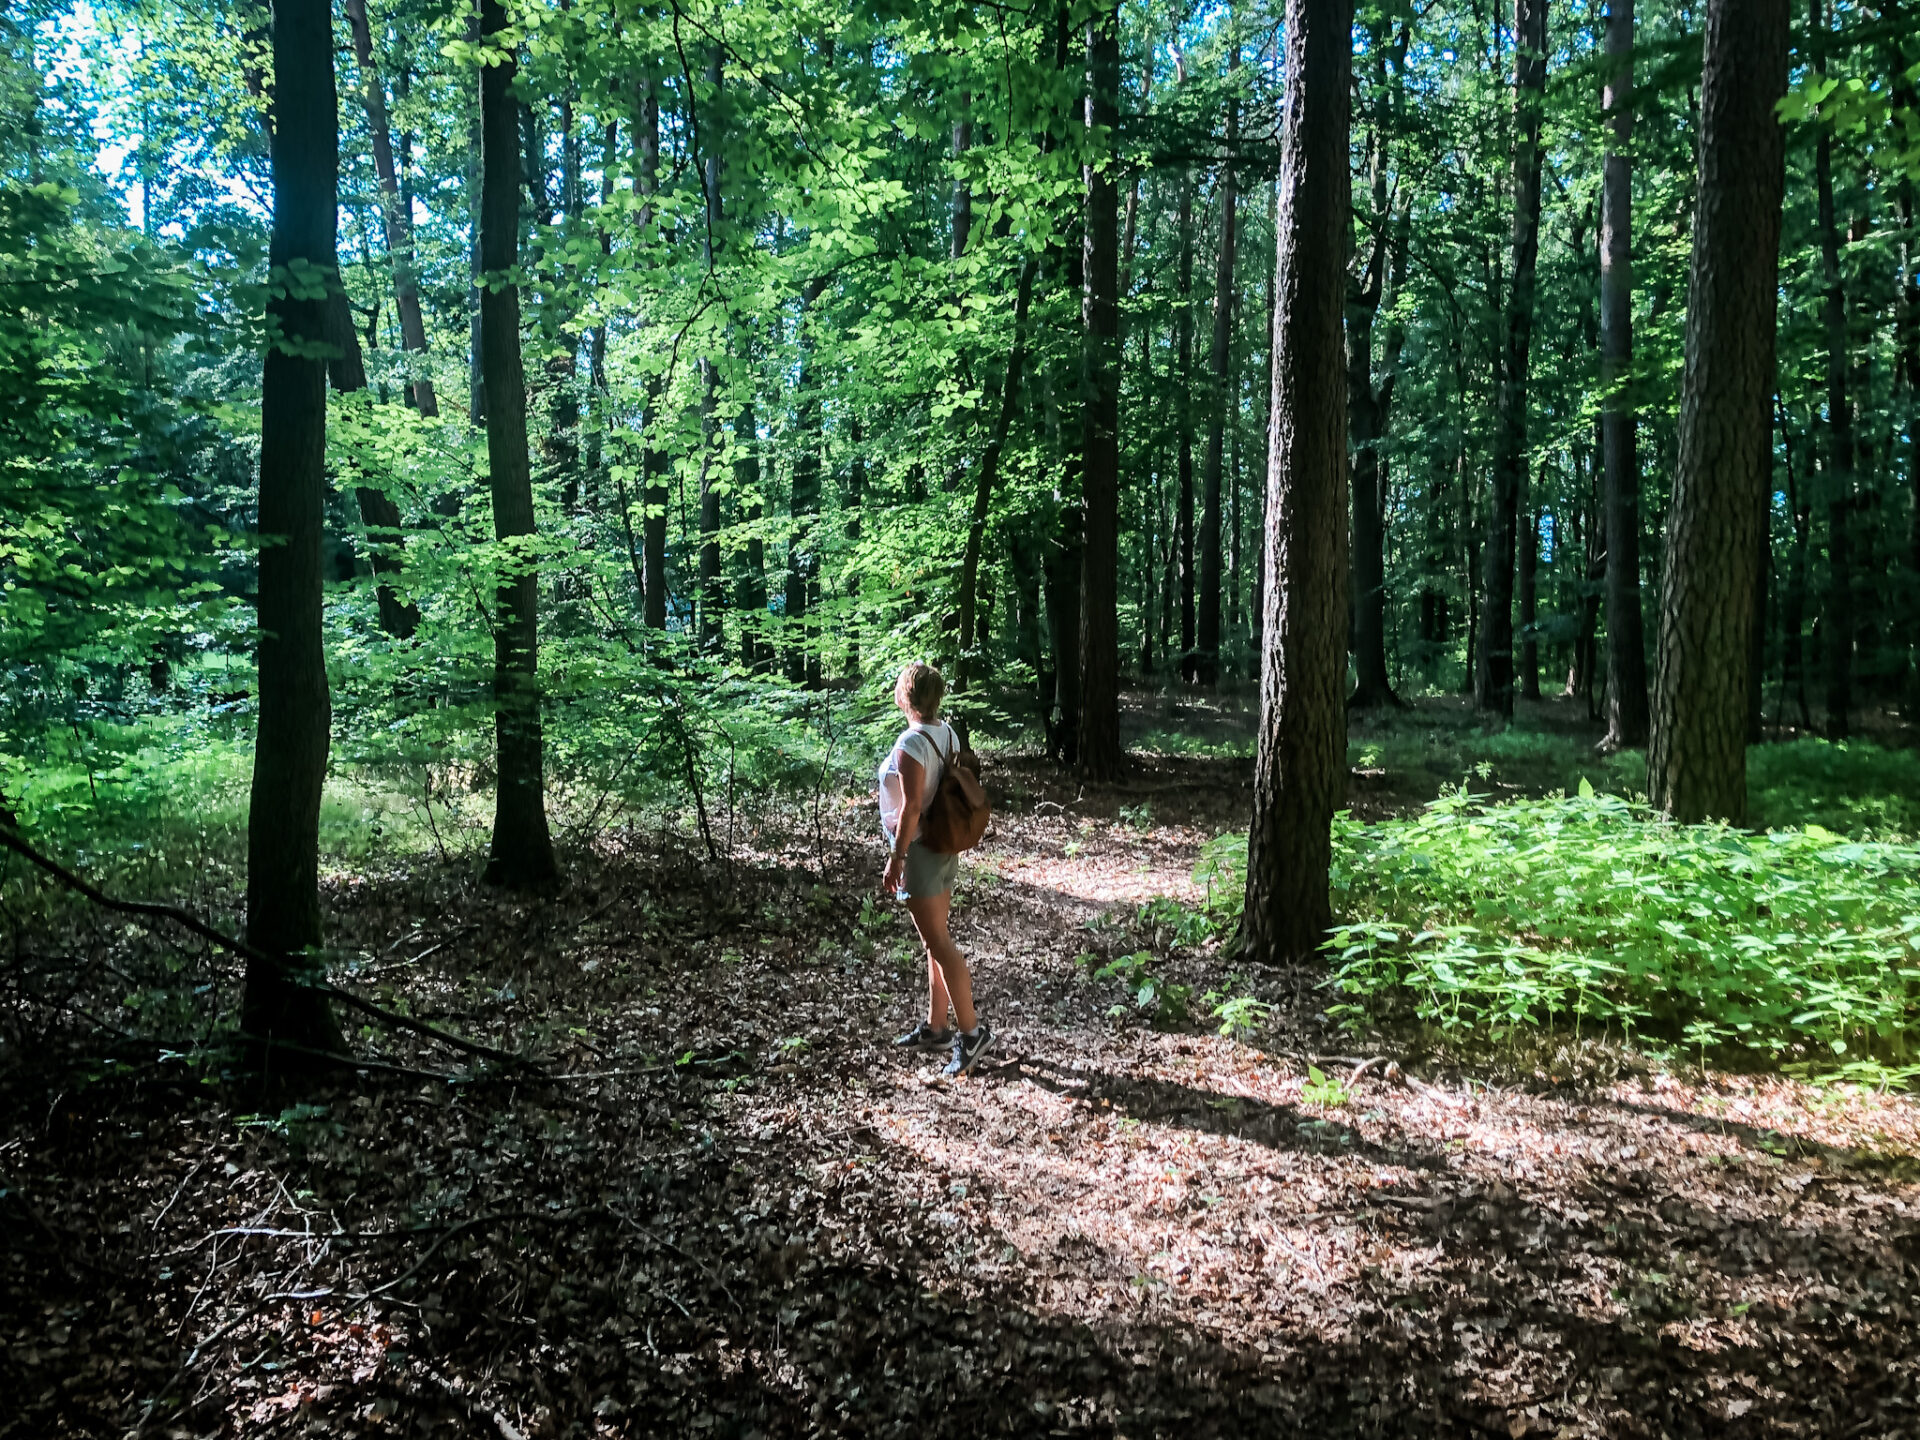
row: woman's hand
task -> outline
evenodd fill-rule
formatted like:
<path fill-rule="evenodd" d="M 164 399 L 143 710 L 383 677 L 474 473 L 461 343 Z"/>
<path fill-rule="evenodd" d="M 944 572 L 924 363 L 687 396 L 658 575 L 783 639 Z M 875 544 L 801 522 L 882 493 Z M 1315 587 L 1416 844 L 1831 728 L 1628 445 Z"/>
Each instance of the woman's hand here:
<path fill-rule="evenodd" d="M 881 889 L 890 898 L 897 894 L 901 887 L 904 876 L 905 857 L 898 852 L 890 853 L 882 878 Z"/>

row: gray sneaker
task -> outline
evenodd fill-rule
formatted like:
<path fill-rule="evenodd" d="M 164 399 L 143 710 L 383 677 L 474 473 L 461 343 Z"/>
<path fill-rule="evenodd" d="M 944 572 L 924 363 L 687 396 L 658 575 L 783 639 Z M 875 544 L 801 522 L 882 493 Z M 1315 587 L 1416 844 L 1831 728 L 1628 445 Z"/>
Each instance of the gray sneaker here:
<path fill-rule="evenodd" d="M 942 1073 L 949 1077 L 956 1077 L 969 1071 L 991 1046 L 995 1037 L 990 1026 L 982 1022 L 971 1037 L 963 1033 L 955 1034 L 952 1040 L 952 1058 Z"/>
<path fill-rule="evenodd" d="M 910 1049 L 938 1049 L 946 1046 L 953 1040 L 954 1032 L 949 1028 L 934 1028 L 923 1020 L 909 1031 L 895 1039 L 893 1044 L 898 1047 Z"/>

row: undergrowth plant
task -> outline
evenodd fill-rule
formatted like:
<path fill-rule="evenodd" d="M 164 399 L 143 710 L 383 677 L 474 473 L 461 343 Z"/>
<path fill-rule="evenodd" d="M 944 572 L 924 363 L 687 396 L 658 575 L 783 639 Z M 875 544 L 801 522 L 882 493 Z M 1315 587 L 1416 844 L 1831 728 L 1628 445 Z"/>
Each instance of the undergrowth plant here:
<path fill-rule="evenodd" d="M 1745 1050 L 1776 1060 L 1897 1063 L 1912 1053 L 1920 1025 L 1920 845 L 1846 839 L 1818 826 L 1756 834 L 1721 825 L 1677 826 L 1642 805 L 1583 786 L 1576 795 L 1492 804 L 1461 786 L 1411 818 L 1374 825 L 1336 820 L 1332 880 L 1338 924 L 1328 940 L 1336 1014 L 1351 1021 L 1400 1009 L 1450 1032 L 1481 1027 L 1498 1036 L 1533 1027 L 1646 1032 L 1700 1052 Z M 1210 844 L 1195 877 L 1209 889 L 1206 913 L 1217 927 L 1238 923 L 1246 841 L 1233 835 Z"/>

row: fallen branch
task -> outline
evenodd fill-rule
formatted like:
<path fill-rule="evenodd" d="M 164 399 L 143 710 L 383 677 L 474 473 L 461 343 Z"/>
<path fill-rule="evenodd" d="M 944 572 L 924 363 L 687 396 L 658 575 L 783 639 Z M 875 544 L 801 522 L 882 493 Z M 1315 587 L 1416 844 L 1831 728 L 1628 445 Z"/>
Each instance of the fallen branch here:
<path fill-rule="evenodd" d="M 120 899 L 105 892 L 32 846 L 12 827 L 0 823 L 0 847 L 15 852 L 94 904 L 113 912 L 171 921 L 215 946 L 248 961 L 277 966 L 284 964 L 245 942 L 223 932 L 182 908 L 151 902 Z M 518 1054 L 464 1038 L 386 1009 L 325 981 L 295 982 L 329 996 L 392 1027 L 416 1033 L 460 1051 L 511 1066 L 543 1073 L 541 1065 Z"/>

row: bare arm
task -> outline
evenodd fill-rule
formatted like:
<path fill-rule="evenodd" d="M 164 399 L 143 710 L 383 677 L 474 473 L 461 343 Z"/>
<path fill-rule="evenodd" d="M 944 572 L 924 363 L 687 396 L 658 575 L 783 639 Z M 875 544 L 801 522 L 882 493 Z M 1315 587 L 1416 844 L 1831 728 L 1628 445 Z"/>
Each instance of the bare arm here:
<path fill-rule="evenodd" d="M 918 833 L 926 778 L 925 767 L 903 749 L 899 754 L 898 767 L 904 797 L 903 806 L 883 880 L 883 889 L 890 891 L 898 890 L 909 846 Z"/>

